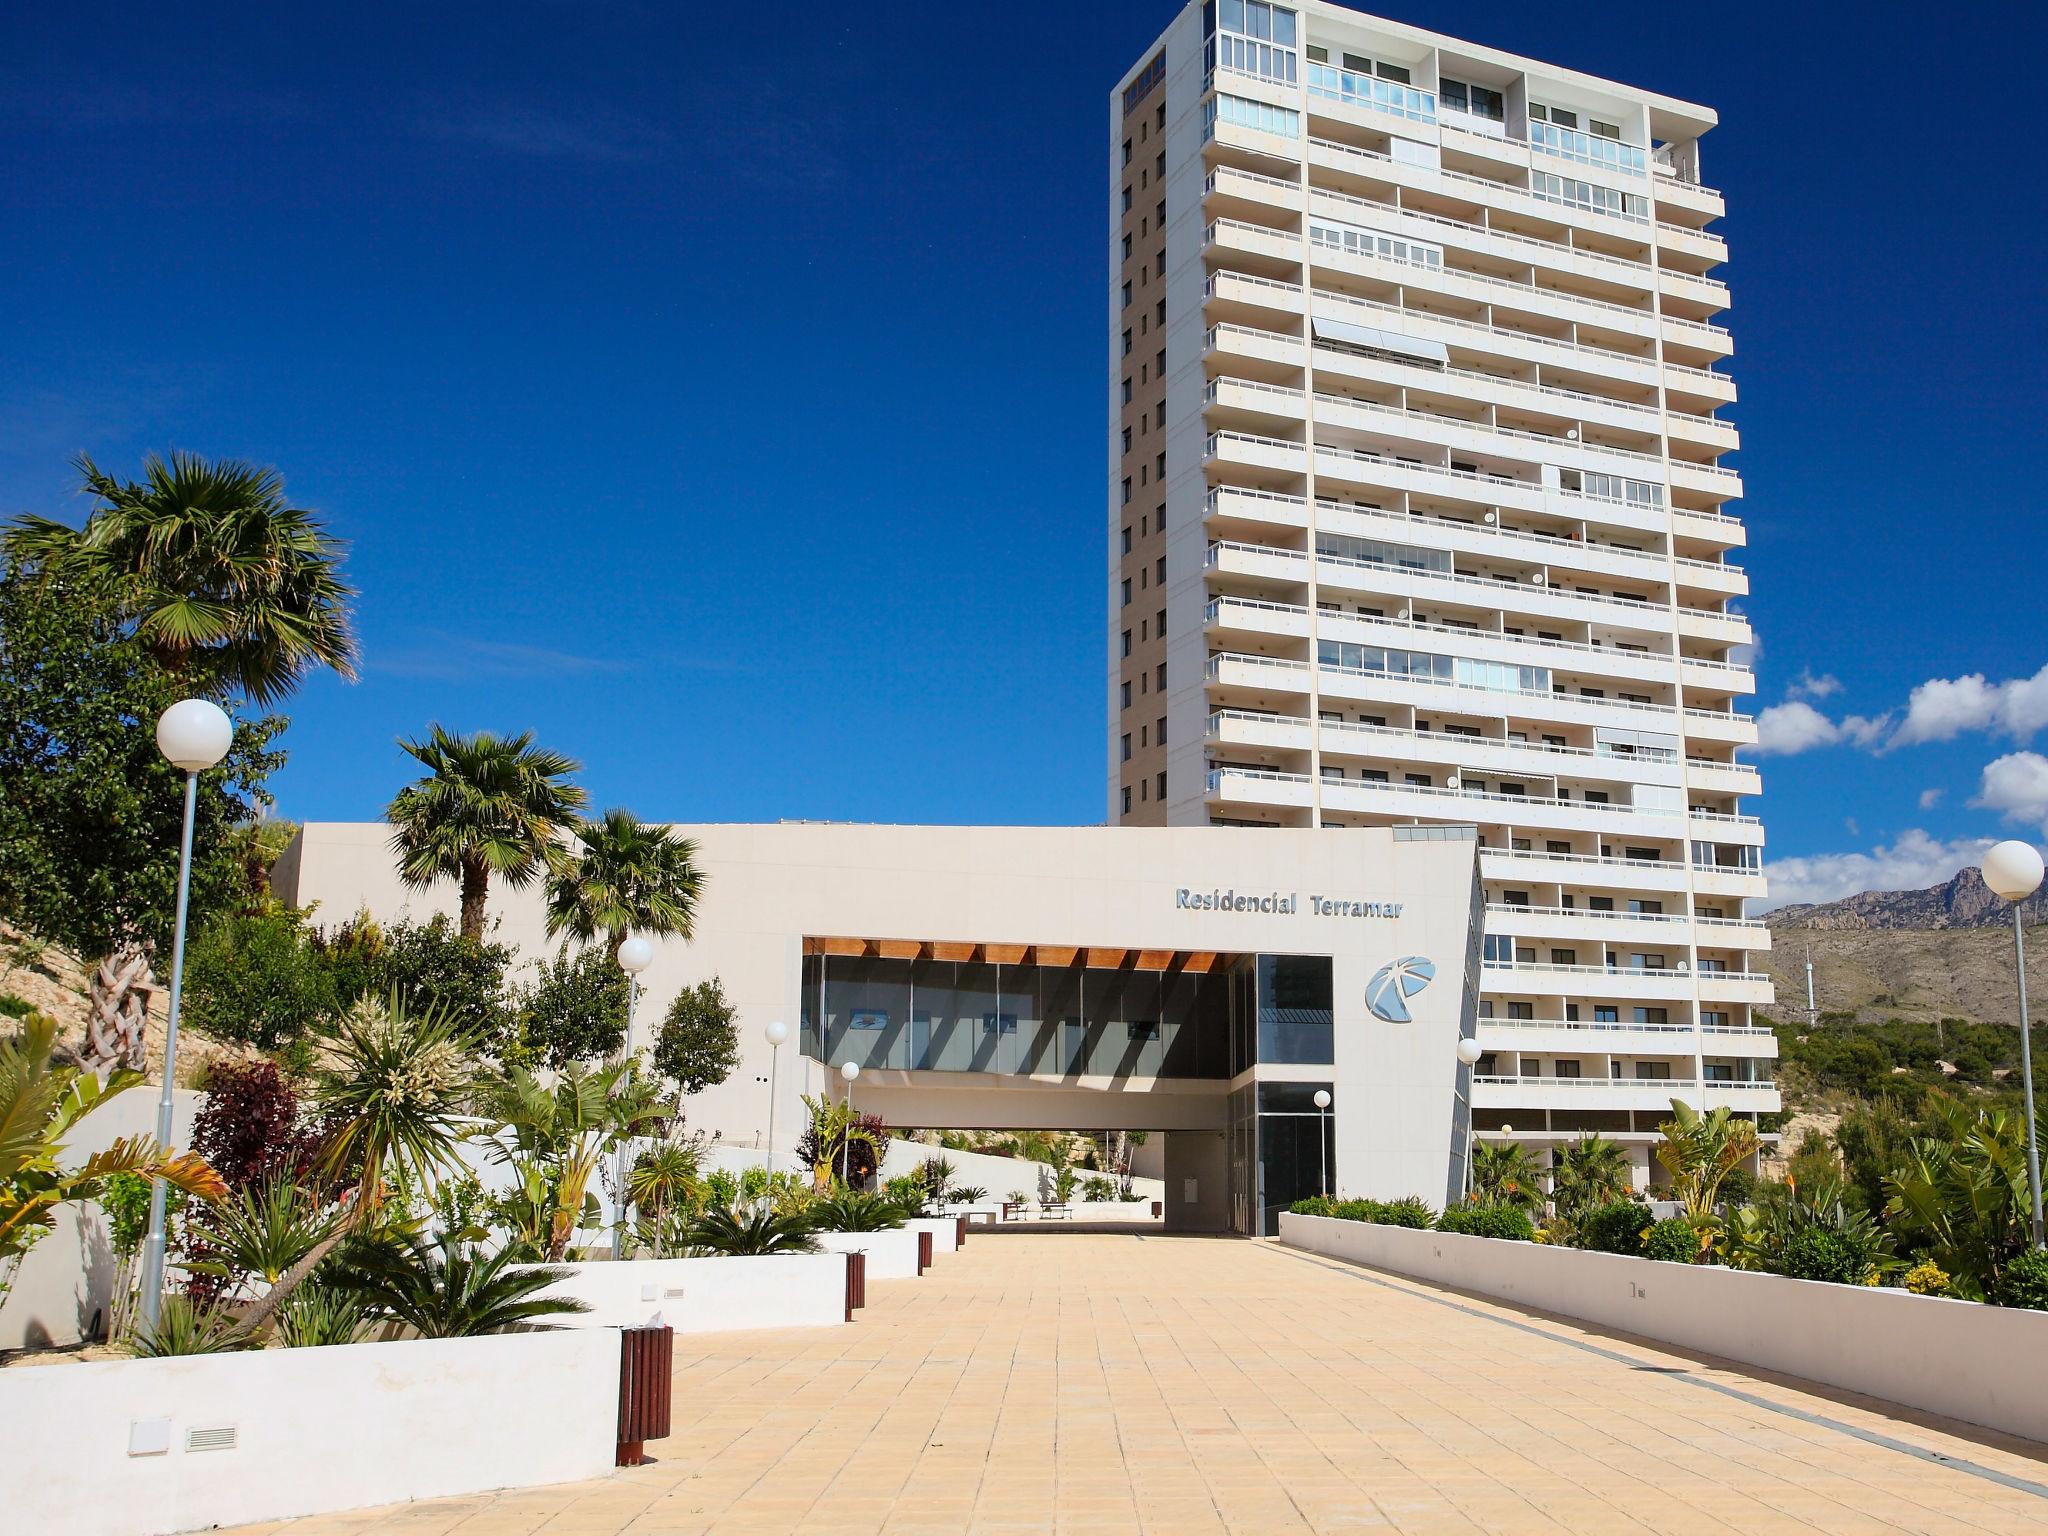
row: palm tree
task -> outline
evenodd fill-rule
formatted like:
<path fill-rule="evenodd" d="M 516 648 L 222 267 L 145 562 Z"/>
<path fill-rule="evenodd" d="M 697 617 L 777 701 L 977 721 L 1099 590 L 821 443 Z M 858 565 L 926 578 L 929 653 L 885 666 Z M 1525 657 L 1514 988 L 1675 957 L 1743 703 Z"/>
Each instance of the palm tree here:
<path fill-rule="evenodd" d="M 87 492 L 99 500 L 81 529 L 29 514 L 16 519 L 4 535 L 5 554 L 17 566 L 45 576 L 65 574 L 109 592 L 141 644 L 167 669 L 191 677 L 201 689 L 240 693 L 266 707 L 289 695 L 316 668 L 327 667 L 352 680 L 358 651 L 348 608 L 355 591 L 339 578 L 341 548 L 311 512 L 288 505 L 277 470 L 174 451 L 168 461 L 153 453 L 146 458 L 141 483 L 118 481 L 82 455 L 74 462 Z"/>
<path fill-rule="evenodd" d="M 1513 1205 L 1525 1209 L 1533 1208 L 1542 1201 L 1541 1173 L 1527 1147 L 1515 1142 L 1479 1142 L 1473 1148 L 1472 1194 L 1475 1201 Z"/>
<path fill-rule="evenodd" d="M 1616 1142 L 1590 1131 L 1580 1136 L 1576 1142 L 1559 1147 L 1555 1155 L 1551 1197 L 1558 1214 L 1570 1220 L 1589 1208 L 1627 1197 L 1633 1185 L 1626 1151 Z"/>
<path fill-rule="evenodd" d="M 697 1144 L 670 1138 L 644 1150 L 635 1161 L 627 1179 L 627 1193 L 634 1206 L 644 1214 L 644 1234 L 656 1257 L 664 1257 L 670 1216 L 673 1211 L 691 1212 L 704 1198 L 704 1186 Z"/>
<path fill-rule="evenodd" d="M 402 879 L 412 889 L 426 889 L 445 877 L 461 882 L 460 930 L 469 940 L 482 941 L 488 884 L 494 874 L 512 888 L 523 888 L 561 854 L 558 839 L 586 802 L 583 790 L 566 781 L 581 765 L 563 755 L 534 746 L 531 732 L 504 738 L 488 732 L 454 736 L 435 723 L 425 741 L 400 741 L 401 746 L 430 772 L 401 790 L 386 810 Z"/>
<path fill-rule="evenodd" d="M 50 1064 L 58 1026 L 48 1015 L 29 1014 L 20 1033 L 0 1042 L 0 1301 L 4 1301 L 23 1253 L 53 1228 L 56 1206 L 98 1198 L 109 1176 L 129 1172 L 207 1199 L 225 1198 L 228 1189 L 217 1173 L 198 1155 L 159 1147 L 152 1136 L 123 1137 L 72 1171 L 61 1165 L 64 1138 L 74 1125 L 106 1101 L 144 1081 L 141 1073 L 117 1070 L 104 1080 L 74 1067 L 60 1067 Z"/>
<path fill-rule="evenodd" d="M 704 877 L 695 862 L 696 844 L 666 828 L 643 822 L 628 810 L 612 809 L 599 821 L 584 822 L 574 833 L 581 850 L 553 866 L 547 875 L 548 936 L 565 934 L 586 943 L 604 936 L 614 955 L 629 932 L 689 940 Z"/>
<path fill-rule="evenodd" d="M 808 1216 L 780 1212 L 766 1202 L 737 1211 L 714 1204 L 689 1226 L 686 1236 L 687 1247 L 721 1255 L 757 1255 L 812 1253 L 820 1248 Z"/>
<path fill-rule="evenodd" d="M 1757 1133 L 1754 1121 L 1734 1117 L 1727 1106 L 1719 1106 L 1703 1113 L 1675 1098 L 1672 1103 L 1673 1118 L 1658 1127 L 1664 1139 L 1655 1150 L 1657 1158 L 1671 1176 L 1672 1193 L 1684 1205 L 1686 1217 L 1697 1223 L 1712 1217 L 1721 1183 L 1728 1173 L 1757 1150 Z"/>
<path fill-rule="evenodd" d="M 370 1305 L 384 1309 L 425 1338 L 456 1338 L 504 1332 L 543 1317 L 588 1312 L 588 1304 L 570 1297 L 535 1295 L 568 1275 L 567 1269 L 546 1267 L 515 1267 L 517 1257 L 508 1249 L 488 1256 L 456 1234 L 444 1233 L 432 1243 L 415 1233 L 403 1245 L 367 1244 L 346 1270 L 340 1283 Z"/>
<path fill-rule="evenodd" d="M 500 1159 L 516 1167 L 544 1167 L 553 1193 L 546 1250 L 549 1261 L 560 1261 L 586 1215 L 590 1185 L 605 1153 L 650 1126 L 674 1116 L 677 1106 L 661 1098 L 657 1083 L 641 1076 L 631 1060 L 594 1068 L 573 1062 L 547 1082 L 521 1066 L 486 1086 L 483 1097 L 487 1114 L 513 1135 L 512 1145 L 499 1147 Z"/>

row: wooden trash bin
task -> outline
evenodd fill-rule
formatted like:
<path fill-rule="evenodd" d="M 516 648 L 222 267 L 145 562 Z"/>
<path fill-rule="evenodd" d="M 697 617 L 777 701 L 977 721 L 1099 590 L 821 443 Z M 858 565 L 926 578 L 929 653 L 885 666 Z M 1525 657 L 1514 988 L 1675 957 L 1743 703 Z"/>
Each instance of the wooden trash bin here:
<path fill-rule="evenodd" d="M 621 1364 L 616 1466 L 635 1466 L 645 1462 L 644 1443 L 649 1440 L 666 1438 L 671 1432 L 671 1388 L 674 1330 L 664 1325 L 646 1325 L 621 1329 Z"/>

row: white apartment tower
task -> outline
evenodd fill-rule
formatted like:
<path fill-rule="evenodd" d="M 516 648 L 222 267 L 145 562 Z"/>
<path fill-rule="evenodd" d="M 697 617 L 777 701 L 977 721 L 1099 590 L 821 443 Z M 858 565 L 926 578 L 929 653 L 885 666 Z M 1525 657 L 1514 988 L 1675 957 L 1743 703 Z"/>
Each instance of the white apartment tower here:
<path fill-rule="evenodd" d="M 1474 1126 L 1545 1147 L 1595 1129 L 1626 1143 L 1640 1168 L 1672 1098 L 1754 1114 L 1777 1111 L 1773 1036 L 1752 1020 L 1771 988 L 1750 961 L 1770 940 L 1749 905 L 1763 895 L 1757 770 L 1736 757 L 1754 739 L 1742 572 L 1735 429 L 1718 414 L 1737 393 L 1726 372 L 1723 198 L 1699 176 L 1710 109 L 1316 1 L 1190 0 L 1110 95 L 1110 823 L 1318 827 L 1454 823 L 1478 828 L 1486 933 Z"/>

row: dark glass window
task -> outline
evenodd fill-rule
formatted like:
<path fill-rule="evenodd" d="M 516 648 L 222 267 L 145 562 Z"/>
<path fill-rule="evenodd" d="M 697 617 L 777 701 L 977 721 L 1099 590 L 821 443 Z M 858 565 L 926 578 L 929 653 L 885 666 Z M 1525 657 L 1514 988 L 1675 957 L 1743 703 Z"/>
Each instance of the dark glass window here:
<path fill-rule="evenodd" d="M 1260 1114 L 1258 1118 L 1260 1236 L 1278 1232 L 1278 1216 L 1298 1200 L 1321 1192 L 1326 1158 L 1333 1150 L 1323 1138 L 1333 1132 L 1334 1120 L 1311 1112 L 1307 1114 Z M 1303 1085 L 1311 1095 L 1317 1085 Z"/>
<path fill-rule="evenodd" d="M 1301 1063 L 1324 1064 L 1334 1062 L 1332 962 L 1328 956 L 1261 955 L 1257 962 L 1257 1060 L 1262 1063 Z"/>

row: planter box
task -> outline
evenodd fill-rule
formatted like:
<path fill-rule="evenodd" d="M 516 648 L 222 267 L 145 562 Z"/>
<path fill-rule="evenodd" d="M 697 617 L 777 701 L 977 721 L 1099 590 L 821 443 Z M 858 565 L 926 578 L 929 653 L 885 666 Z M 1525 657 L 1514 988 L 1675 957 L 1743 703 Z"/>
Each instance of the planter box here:
<path fill-rule="evenodd" d="M 844 1324 L 847 1267 L 842 1253 L 830 1253 L 589 1262 L 565 1265 L 572 1273 L 542 1294 L 573 1296 L 591 1305 L 591 1312 L 560 1320 L 568 1328 L 603 1328 L 662 1323 L 682 1334 Z"/>
<path fill-rule="evenodd" d="M 2048 1314 L 1918 1296 L 1896 1289 L 1847 1286 L 1524 1243 L 1282 1213 L 1282 1243 L 1660 1342 L 2048 1443 Z"/>
<path fill-rule="evenodd" d="M 11 1369 L 0 1373 L 0 1479 L 8 1489 L 7 1529 L 79 1536 L 145 1536 L 339 1511 L 380 1504 L 606 1476 L 614 1464 L 620 1370 L 620 1337 L 611 1330 L 587 1329 Z"/>
<path fill-rule="evenodd" d="M 917 1263 L 918 1249 L 916 1230 L 905 1228 L 876 1232 L 821 1232 L 814 1234 L 825 1251 L 836 1253 L 858 1251 L 866 1253 L 868 1280 L 916 1278 L 919 1272 Z"/>
<path fill-rule="evenodd" d="M 921 1217 L 909 1219 L 904 1230 L 915 1232 L 926 1231 L 933 1235 L 933 1248 L 935 1256 L 954 1252 L 958 1246 L 959 1224 L 955 1217 Z"/>

